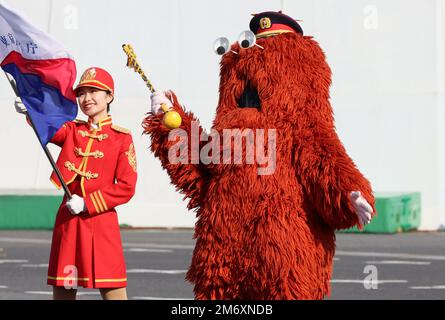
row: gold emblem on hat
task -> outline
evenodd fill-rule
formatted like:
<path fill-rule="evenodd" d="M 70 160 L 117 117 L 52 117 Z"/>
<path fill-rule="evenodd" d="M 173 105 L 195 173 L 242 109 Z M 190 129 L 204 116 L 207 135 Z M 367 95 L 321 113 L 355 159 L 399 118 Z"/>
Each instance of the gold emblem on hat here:
<path fill-rule="evenodd" d="M 91 68 L 91 69 L 86 70 L 82 76 L 80 83 L 91 80 L 95 79 L 96 75 L 96 71 L 95 68 Z"/>
<path fill-rule="evenodd" d="M 271 27 L 271 22 L 270 18 L 266 17 L 265 17 L 261 19 L 260 20 L 260 28 L 263 29 L 267 29 Z"/>

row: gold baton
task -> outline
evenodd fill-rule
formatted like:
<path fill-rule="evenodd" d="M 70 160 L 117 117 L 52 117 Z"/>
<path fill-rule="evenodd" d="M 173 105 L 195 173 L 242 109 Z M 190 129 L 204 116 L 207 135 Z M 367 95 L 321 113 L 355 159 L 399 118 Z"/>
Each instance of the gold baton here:
<path fill-rule="evenodd" d="M 152 94 L 155 92 L 155 88 L 147 77 L 139 64 L 136 59 L 136 55 L 131 45 L 129 44 L 123 44 L 122 47 L 127 56 L 127 62 L 126 66 L 132 69 L 139 74 Z M 165 114 L 163 118 L 163 122 L 166 127 L 170 129 L 174 129 L 179 127 L 181 125 L 182 121 L 181 117 L 178 112 L 173 110 L 169 110 L 168 106 L 162 103 L 161 108 Z"/>

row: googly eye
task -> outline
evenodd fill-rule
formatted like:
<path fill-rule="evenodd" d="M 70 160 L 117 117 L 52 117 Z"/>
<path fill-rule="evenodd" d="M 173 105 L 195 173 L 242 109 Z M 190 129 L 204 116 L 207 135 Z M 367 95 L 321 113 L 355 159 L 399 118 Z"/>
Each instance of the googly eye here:
<path fill-rule="evenodd" d="M 214 52 L 219 55 L 223 55 L 229 51 L 230 44 L 228 39 L 224 37 L 220 37 L 214 41 L 213 48 Z"/>
<path fill-rule="evenodd" d="M 239 36 L 239 38 L 238 42 L 241 47 L 245 49 L 249 48 L 255 45 L 256 41 L 256 39 L 255 35 L 252 31 L 248 30 L 247 31 L 243 31 Z"/>

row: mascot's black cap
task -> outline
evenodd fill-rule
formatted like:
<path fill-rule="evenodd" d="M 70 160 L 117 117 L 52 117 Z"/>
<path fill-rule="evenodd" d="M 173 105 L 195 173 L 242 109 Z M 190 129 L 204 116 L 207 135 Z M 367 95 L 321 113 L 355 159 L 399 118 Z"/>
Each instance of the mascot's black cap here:
<path fill-rule="evenodd" d="M 288 32 L 295 32 L 303 35 L 303 31 L 297 21 L 290 17 L 280 12 L 282 11 L 276 12 L 269 11 L 267 12 L 263 12 L 258 14 L 254 14 L 254 17 L 251 19 L 249 27 L 252 32 L 255 33 L 256 37 L 259 38 L 271 36 L 280 34 Z"/>

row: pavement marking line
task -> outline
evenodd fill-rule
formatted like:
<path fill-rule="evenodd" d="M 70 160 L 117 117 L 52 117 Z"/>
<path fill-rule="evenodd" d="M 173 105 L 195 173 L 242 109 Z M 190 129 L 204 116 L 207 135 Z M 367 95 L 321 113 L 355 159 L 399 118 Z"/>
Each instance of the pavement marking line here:
<path fill-rule="evenodd" d="M 144 297 L 146 296 L 139 297 L 135 296 L 137 297 L 133 297 L 130 299 L 139 300 L 195 300 L 192 298 L 172 298 L 154 297 Z"/>
<path fill-rule="evenodd" d="M 188 271 L 186 270 L 166 270 L 148 269 L 131 269 L 127 270 L 127 273 L 149 273 L 166 274 L 184 274 Z"/>
<path fill-rule="evenodd" d="M 169 249 L 195 249 L 195 244 L 191 245 L 171 244 L 167 244 L 147 243 L 138 243 L 124 242 L 123 245 L 125 247 L 133 247 L 150 248 Z"/>
<path fill-rule="evenodd" d="M 0 242 L 15 243 L 22 243 L 41 244 L 50 244 L 51 242 L 51 240 L 40 239 L 36 239 L 28 238 L 27 239 L 21 238 L 1 237 L 0 238 Z"/>
<path fill-rule="evenodd" d="M 410 289 L 419 290 L 445 290 L 445 285 L 436 285 L 434 286 L 415 286 L 409 287 Z"/>
<path fill-rule="evenodd" d="M 0 264 L 9 263 L 27 263 L 28 261 L 28 260 L 8 259 L 0 259 Z"/>
<path fill-rule="evenodd" d="M 381 261 L 366 261 L 363 263 L 376 265 L 381 264 L 402 265 L 430 265 L 431 263 L 432 262 L 422 261 L 411 261 L 393 260 L 383 260 Z"/>
<path fill-rule="evenodd" d="M 21 267 L 39 268 L 46 268 L 50 265 L 48 264 L 22 264 Z"/>
<path fill-rule="evenodd" d="M 159 249 L 141 248 L 131 248 L 129 249 L 124 249 L 124 252 L 148 252 L 165 253 L 172 253 L 173 251 L 174 250 L 164 249 Z"/>
<path fill-rule="evenodd" d="M 332 278 L 331 283 L 350 283 L 363 284 L 371 282 L 368 280 L 366 280 L 348 279 L 333 279 Z M 409 281 L 405 280 L 373 280 L 372 283 L 380 284 L 389 283 L 406 283 Z"/>
<path fill-rule="evenodd" d="M 51 295 L 54 293 L 50 291 L 26 291 L 23 293 L 28 294 L 44 295 Z"/>
<path fill-rule="evenodd" d="M 27 294 L 44 295 L 51 295 L 54 293 L 51 291 L 26 291 L 23 293 Z M 77 292 L 77 295 L 100 295 L 100 292 Z"/>
<path fill-rule="evenodd" d="M 7 289 L 8 287 L 9 286 L 1 285 L 0 284 L 0 289 Z"/>
<path fill-rule="evenodd" d="M 434 260 L 445 261 L 445 256 L 441 255 L 420 255 L 416 254 L 394 253 L 371 252 L 359 252 L 341 251 L 341 250 L 336 252 L 336 255 L 345 256 L 369 257 L 383 257 L 392 258 L 409 259 L 430 260 Z"/>
<path fill-rule="evenodd" d="M 190 245 L 172 244 L 168 244 L 146 243 L 138 243 L 124 242 L 123 245 L 125 247 L 137 247 L 148 248 L 171 249 L 194 249 L 195 245 L 194 244 Z M 13 243 L 39 244 L 51 244 L 51 240 L 42 239 L 28 238 L 25 239 L 21 238 L 4 237 L 0 237 L 0 242 Z"/>
<path fill-rule="evenodd" d="M 86 295 L 100 295 L 100 292 L 77 292 L 77 295 L 81 295 L 79 296 Z"/>

